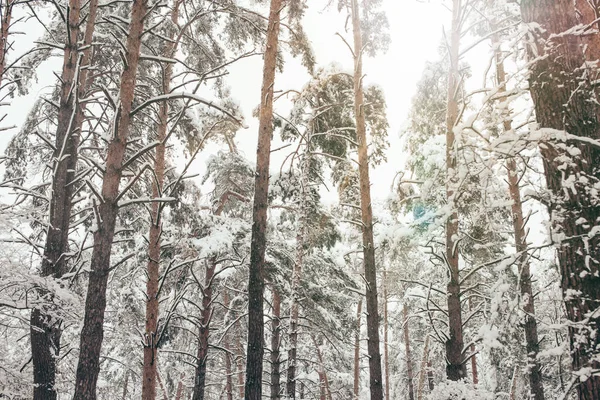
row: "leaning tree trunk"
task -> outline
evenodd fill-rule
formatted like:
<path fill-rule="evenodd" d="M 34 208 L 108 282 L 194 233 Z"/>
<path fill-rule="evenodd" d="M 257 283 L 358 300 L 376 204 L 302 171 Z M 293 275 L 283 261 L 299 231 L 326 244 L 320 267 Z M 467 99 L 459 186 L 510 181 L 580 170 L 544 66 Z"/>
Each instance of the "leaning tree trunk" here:
<path fill-rule="evenodd" d="M 74 400 L 96 400 L 96 387 L 100 366 L 100 354 L 103 337 L 103 326 L 106 303 L 107 282 L 110 270 L 110 259 L 117 215 L 119 208 L 118 203 L 119 185 L 122 174 L 122 167 L 127 144 L 136 79 L 144 22 L 148 9 L 147 0 L 133 0 L 130 26 L 126 46 L 127 51 L 126 60 L 121 78 L 119 105 L 114 123 L 116 129 L 115 136 L 109 143 L 107 153 L 101 193 L 102 203 L 97 206 L 98 213 L 95 217 L 97 228 L 94 233 L 94 239 L 82 332 L 80 338 L 79 357 L 76 375 Z"/>
<path fill-rule="evenodd" d="M 590 376 L 589 371 L 600 370 L 600 312 L 600 237 L 597 233 L 600 214 L 600 201 L 595 189 L 600 183 L 600 148 L 592 142 L 600 139 L 599 106 L 596 80 L 597 68 L 588 61 L 598 59 L 597 33 L 585 36 L 580 24 L 581 10 L 576 11 L 572 0 L 530 0 L 521 2 L 523 21 L 541 27 L 530 32 L 534 42 L 528 44 L 528 52 L 533 61 L 530 67 L 529 86 L 543 140 L 540 145 L 547 185 L 552 195 L 548 203 L 552 223 L 553 237 L 556 242 L 562 289 L 567 313 L 573 370 L 579 372 L 577 391 L 580 400 L 600 399 L 600 375 Z"/>
<path fill-rule="evenodd" d="M 86 95 L 88 70 L 91 60 L 91 46 L 98 6 L 98 0 L 90 0 L 82 52 L 78 47 L 80 20 L 80 0 L 69 0 L 68 38 L 65 44 L 61 82 L 61 91 L 56 133 L 53 169 L 51 198 L 49 208 L 49 222 L 41 268 L 41 276 L 59 279 L 67 270 L 68 237 L 75 175 L 81 126 L 83 122 L 83 112 L 78 100 Z M 34 307 L 31 314 L 30 327 L 34 381 L 34 400 L 55 399 L 57 395 L 54 387 L 56 372 L 56 359 L 59 353 L 62 322 L 51 303 L 39 307 Z M 4 22 L 9 23 L 11 17 L 4 15 L 2 28 L 4 33 Z"/>
<path fill-rule="evenodd" d="M 147 400 L 156 400 L 157 363 L 159 331 L 158 333 L 160 262 L 162 226 L 161 203 L 154 201 L 151 206 L 151 218 L 149 232 L 149 242 L 147 272 L 146 301 L 146 316 L 143 357 L 142 399 Z M 159 143 L 155 151 L 154 173 L 155 177 L 152 187 L 152 199 L 160 199 L 163 189 L 165 170 L 165 153 L 169 111 L 168 102 L 161 102 L 159 106 L 157 135 L 156 139 Z M 162 79 L 162 94 L 169 94 L 173 72 L 173 64 L 168 62 L 164 68 Z M 172 59 L 176 49 L 176 44 L 174 40 L 174 30 L 165 45 L 164 56 Z M 171 12 L 171 21 L 175 27 L 178 22 L 180 0 L 174 0 Z"/>
<path fill-rule="evenodd" d="M 255 188 L 253 208 L 253 219 L 248 288 L 249 301 L 248 306 L 248 339 L 246 369 L 245 400 L 261 400 L 262 394 L 262 381 L 264 346 L 264 317 L 263 313 L 264 293 L 264 275 L 268 198 L 271 139 L 273 130 L 273 98 L 276 64 L 279 40 L 280 16 L 285 0 L 271 0 L 267 34 L 266 48 L 264 54 L 263 80 L 262 84 L 259 121 L 259 134 L 257 150 L 257 162 L 255 178 Z"/>
<path fill-rule="evenodd" d="M 377 283 L 373 229 L 373 221 L 370 188 L 368 149 L 366 132 L 364 95 L 362 85 L 362 57 L 363 47 L 360 23 L 359 8 L 357 0 L 352 0 L 352 19 L 354 42 L 354 109 L 356 121 L 356 133 L 358 144 L 358 153 L 361 213 L 362 219 L 363 259 L 366 284 L 367 330 L 368 336 L 367 344 L 369 359 L 370 381 L 370 388 L 371 400 L 383 400 L 383 389 L 379 333 L 379 319 Z"/>
<path fill-rule="evenodd" d="M 539 351 L 539 341 L 537 329 L 537 321 L 535 315 L 534 298 L 527 246 L 526 231 L 519 185 L 520 180 L 517 165 L 514 158 L 509 158 L 506 162 L 509 192 L 512 202 L 511 208 L 516 252 L 519 256 L 518 261 L 520 274 L 519 279 L 519 287 L 525 313 L 525 321 L 524 325 L 528 364 L 528 371 L 531 394 L 535 400 L 544 400 L 545 397 L 540 363 L 537 358 Z M 496 72 L 499 90 L 506 93 L 506 76 L 503 55 L 499 48 L 496 51 Z M 512 132 L 512 122 L 507 116 L 503 122 L 504 133 Z M 494 38 L 494 45 L 499 47 L 499 41 Z"/>
<path fill-rule="evenodd" d="M 459 230 L 459 218 L 455 202 L 457 194 L 457 185 L 455 137 L 454 129 L 458 121 L 459 114 L 458 101 L 458 92 L 459 73 L 458 69 L 460 36 L 461 32 L 461 0 L 453 0 L 452 25 L 451 38 L 449 51 L 450 67 L 448 78 L 448 87 L 446 125 L 446 165 L 447 177 L 446 190 L 448 205 L 452 208 L 446 223 L 446 257 L 449 274 L 449 281 L 447 287 L 447 294 L 449 337 L 445 344 L 446 350 L 446 375 L 449 380 L 457 381 L 466 377 L 466 370 L 463 358 L 463 348 L 464 344 L 463 335 L 461 302 L 460 297 L 461 293 L 459 270 L 458 236 Z"/>
<path fill-rule="evenodd" d="M 313 342 L 317 354 L 318 364 L 318 372 L 320 387 L 320 400 L 332 400 L 332 395 L 329 382 L 325 368 L 324 360 L 322 352 L 319 345 L 316 340 L 315 336 L 311 333 L 311 338 Z"/>
<path fill-rule="evenodd" d="M 281 362 L 280 358 L 281 324 L 280 317 L 281 319 L 281 297 L 277 289 L 273 286 L 272 290 L 273 296 L 273 313 L 271 325 L 271 380 L 270 384 L 271 388 L 271 400 L 276 400 L 280 399 L 281 384 L 280 377 L 281 374 L 280 369 Z"/>

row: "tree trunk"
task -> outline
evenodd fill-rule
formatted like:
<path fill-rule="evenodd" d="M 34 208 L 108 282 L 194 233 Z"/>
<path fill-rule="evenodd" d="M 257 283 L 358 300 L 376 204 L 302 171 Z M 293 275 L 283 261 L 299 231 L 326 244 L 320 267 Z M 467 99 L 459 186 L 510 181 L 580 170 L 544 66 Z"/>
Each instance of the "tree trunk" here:
<path fill-rule="evenodd" d="M 125 380 L 123 389 L 123 393 L 122 400 L 127 400 L 128 390 L 129 375 L 129 371 L 126 371 L 125 374 Z"/>
<path fill-rule="evenodd" d="M 51 276 L 58 279 L 67 271 L 68 236 L 76 165 L 80 131 L 83 120 L 83 112 L 77 100 L 85 95 L 88 69 L 81 66 L 89 66 L 91 58 L 91 45 L 97 11 L 98 0 L 90 0 L 83 46 L 84 50 L 80 52 L 77 45 L 80 31 L 80 0 L 69 0 L 68 36 L 65 46 L 61 79 L 61 91 L 53 159 L 52 193 L 49 208 L 49 221 L 40 274 L 45 277 Z M 56 359 L 59 353 L 62 330 L 62 321 L 57 317 L 52 301 L 51 295 L 41 289 L 40 294 L 49 297 L 47 303 L 41 307 L 34 307 L 31 314 L 30 327 L 34 384 L 34 400 L 55 399 L 57 395 L 54 387 L 56 372 Z M 4 15 L 2 28 L 4 33 L 4 23 L 10 24 L 10 15 Z M 81 53 L 81 63 L 77 64 Z"/>
<path fill-rule="evenodd" d="M 225 349 L 224 356 L 225 365 L 226 371 L 226 392 L 227 400 L 233 400 L 233 375 L 232 354 L 231 347 L 228 335 L 226 333 L 223 338 L 223 344 Z M 223 303 L 225 310 L 229 310 L 230 303 L 229 298 L 229 294 L 227 288 L 223 289 Z M 227 319 L 225 323 L 228 323 Z"/>
<path fill-rule="evenodd" d="M 320 384 L 320 396 L 321 400 L 332 400 L 332 396 L 328 379 L 324 363 L 323 355 L 319 346 L 313 334 L 310 335 L 316 350 L 319 366 L 318 373 Z"/>
<path fill-rule="evenodd" d="M 279 293 L 274 286 L 272 290 L 273 294 L 273 312 L 271 328 L 272 335 L 271 338 L 271 400 L 275 400 L 280 399 L 281 384 L 280 383 L 280 363 L 281 365 L 280 356 L 280 334 L 281 298 Z"/>
<path fill-rule="evenodd" d="M 403 306 L 403 320 L 404 318 L 403 327 L 404 336 L 406 359 L 407 368 L 408 386 L 408 390 L 409 400 L 414 400 L 414 395 L 413 376 L 414 376 L 410 343 L 409 327 L 408 323 L 409 321 L 408 312 L 408 308 L 405 303 Z"/>
<path fill-rule="evenodd" d="M 202 307 L 201 316 L 199 324 L 197 359 L 192 400 L 203 400 L 205 391 L 209 344 L 210 324 L 212 317 L 213 309 L 212 305 L 213 299 L 213 280 L 217 264 L 217 259 L 215 255 L 207 262 L 204 287 L 202 290 Z"/>
<path fill-rule="evenodd" d="M 244 399 L 245 389 L 244 379 L 245 375 L 244 366 L 244 349 L 241 338 L 242 333 L 241 332 L 241 326 L 240 331 L 238 335 L 236 335 L 236 346 L 239 352 L 236 363 L 237 367 L 237 384 L 239 392 L 240 399 Z"/>
<path fill-rule="evenodd" d="M 476 347 L 474 343 L 471 343 L 469 347 L 470 353 L 471 369 L 472 381 L 475 386 L 479 383 L 478 376 L 478 368 L 476 354 Z M 470 296 L 468 300 L 469 312 L 472 312 L 473 307 L 472 304 L 472 299 Z"/>
<path fill-rule="evenodd" d="M 366 283 L 367 328 L 371 400 L 383 400 L 383 389 L 379 333 L 379 317 L 377 283 L 373 229 L 373 223 L 370 187 L 368 149 L 364 107 L 364 97 L 362 85 L 362 57 L 363 47 L 358 4 L 357 0 L 352 0 L 352 19 L 354 42 L 354 109 L 356 121 L 356 133 L 358 144 L 358 153 L 362 224 L 364 272 Z"/>
<path fill-rule="evenodd" d="M 598 358 L 600 354 L 600 315 L 597 311 L 600 299 L 600 236 L 596 234 L 600 212 L 600 204 L 593 188 L 600 180 L 600 148 L 584 141 L 600 139 L 596 84 L 590 81 L 597 72 L 590 68 L 588 58 L 596 60 L 600 55 L 594 42 L 598 40 L 597 35 L 590 35 L 589 39 L 573 31 L 575 27 L 581 26 L 572 0 L 528 0 L 520 3 L 524 22 L 538 24 L 542 28 L 532 32 L 533 42 L 528 47 L 530 57 L 535 60 L 530 68 L 529 86 L 540 128 L 551 128 L 543 132 L 552 139 L 539 144 L 543 159 L 547 186 L 553 195 L 548 205 L 552 223 L 553 238 L 557 243 L 558 260 L 561 276 L 561 283 L 569 325 L 572 364 L 573 370 L 583 372 L 577 386 L 579 400 L 600 399 L 600 376 L 588 376 L 587 371 L 600 369 Z M 553 139 L 555 130 L 564 131 L 572 135 L 573 140 Z M 565 146 L 576 148 L 579 154 L 573 157 Z M 583 54 L 586 49 L 591 54 Z"/>
<path fill-rule="evenodd" d="M 446 162 L 447 180 L 446 187 L 448 203 L 452 210 L 446 223 L 446 256 L 449 273 L 449 281 L 447 287 L 447 297 L 449 325 L 449 337 L 445 345 L 446 349 L 446 373 L 449 380 L 457 381 L 466 377 L 466 369 L 463 360 L 463 349 L 464 345 L 462 323 L 462 314 L 460 296 L 459 255 L 458 249 L 459 219 L 456 209 L 455 200 L 457 185 L 455 138 L 454 129 L 458 121 L 458 91 L 459 73 L 458 69 L 459 53 L 459 46 L 461 31 L 461 0 L 453 0 L 452 26 L 450 48 L 449 47 L 450 67 L 448 78 L 448 89 L 446 123 Z"/>
<path fill-rule="evenodd" d="M 360 337 L 361 327 L 362 305 L 363 301 L 361 297 L 358 303 L 357 308 L 357 324 L 355 337 L 354 352 L 354 367 L 353 400 L 358 400 L 360 385 Z"/>
<path fill-rule="evenodd" d="M 425 341 L 423 350 L 423 354 L 420 367 L 418 384 L 417 385 L 417 400 L 423 400 L 423 391 L 427 369 L 428 364 L 429 346 L 430 337 L 427 334 Z"/>
<path fill-rule="evenodd" d="M 390 399 L 390 384 L 389 380 L 390 376 L 389 370 L 388 337 L 388 331 L 389 327 L 388 318 L 388 302 L 387 279 L 387 271 L 384 266 L 383 273 L 383 298 L 384 328 L 384 363 L 385 385 L 385 399 L 388 400 Z M 410 378 L 410 387 L 412 387 L 412 378 Z M 410 400 L 414 400 L 411 396 Z M 412 390 L 409 392 L 412 393 Z"/>
<path fill-rule="evenodd" d="M 175 397 L 175 400 L 181 400 L 183 395 L 184 389 L 184 385 L 183 383 L 185 375 L 182 373 L 179 380 L 177 389 Z M 227 399 L 230 400 L 232 399 Z"/>
<path fill-rule="evenodd" d="M 301 161 L 301 167 L 300 198 L 298 214 L 298 229 L 296 239 L 296 261 L 293 268 L 292 279 L 292 290 L 290 312 L 289 335 L 288 363 L 287 378 L 287 399 L 296 399 L 296 375 L 298 332 L 299 310 L 299 295 L 305 251 L 306 246 L 305 241 L 307 222 L 307 215 L 306 204 L 307 190 L 309 183 L 309 172 L 311 159 L 310 152 L 310 146 L 312 126 L 312 120 L 311 126 L 306 133 L 306 144 L 304 156 Z"/>
<path fill-rule="evenodd" d="M 535 316 L 534 297 L 527 248 L 526 232 L 519 186 L 519 172 L 514 158 L 509 158 L 506 162 L 508 177 L 509 192 L 512 202 L 511 208 L 516 252 L 519 254 L 519 282 L 522 305 L 525 312 L 525 322 L 524 326 L 528 361 L 528 373 L 531 393 L 535 400 L 545 400 L 541 369 L 537 356 L 539 352 L 539 341 L 537 329 L 537 322 Z M 502 51 L 496 50 L 496 74 L 500 92 L 506 92 L 506 74 L 504 68 Z M 503 128 L 506 133 L 513 131 L 511 120 L 507 117 L 503 122 Z M 499 40 L 494 39 L 495 45 L 499 45 Z"/>
<path fill-rule="evenodd" d="M 264 277 L 269 178 L 271 139 L 273 131 L 273 96 L 277 55 L 279 42 L 280 16 L 285 0 L 271 0 L 264 62 L 259 121 L 259 134 L 257 150 L 257 162 L 255 178 L 255 188 L 253 208 L 253 219 L 248 288 L 249 303 L 248 308 L 248 339 L 246 369 L 245 400 L 261 400 L 262 394 L 262 381 L 264 346 L 264 317 L 263 313 Z"/>
<path fill-rule="evenodd" d="M 160 387 L 163 395 L 163 400 L 169 400 L 168 395 L 166 389 L 162 380 L 159 372 L 157 370 L 156 375 L 156 379 L 159 384 Z M 147 399 L 142 395 L 142 399 L 145 400 Z"/>
<path fill-rule="evenodd" d="M 151 206 L 151 217 L 149 233 L 149 244 L 147 270 L 146 305 L 145 339 L 143 353 L 142 400 L 156 400 L 157 358 L 157 344 L 159 337 L 158 327 L 159 309 L 159 291 L 161 242 L 162 226 L 161 203 L 153 202 Z M 153 183 L 152 197 L 156 199 L 161 197 L 164 182 L 166 137 L 167 133 L 169 110 L 168 102 L 161 102 L 159 106 L 157 134 L 156 140 L 160 142 L 155 151 L 154 171 L 156 178 Z M 167 63 L 164 67 L 162 79 L 162 93 L 167 95 L 170 91 L 171 81 L 173 73 L 173 63 Z M 174 0 L 171 13 L 171 21 L 175 27 L 178 22 L 180 0 Z M 176 50 L 176 44 L 172 40 L 165 43 L 164 57 L 172 58 Z M 173 40 L 174 36 L 173 30 L 168 39 Z"/>
<path fill-rule="evenodd" d="M 85 315 L 80 339 L 79 358 L 76 375 L 74 400 L 96 400 L 96 387 L 100 366 L 100 354 L 103 337 L 103 327 L 108 276 L 110 271 L 110 259 L 118 209 L 117 199 L 122 172 L 122 165 L 126 149 L 136 78 L 142 35 L 147 8 L 147 0 L 133 0 L 130 26 L 126 46 L 128 51 L 121 79 L 119 106 L 116 116 L 115 125 L 116 129 L 115 136 L 109 143 L 101 193 L 102 202 L 98 207 L 96 218 L 97 228 L 94 233 L 94 243 L 90 267 L 90 274 L 85 306 Z"/>
<path fill-rule="evenodd" d="M 8 43 L 9 31 L 11 23 L 13 7 L 14 0 L 6 0 L 0 4 L 1 17 L 0 28 L 0 88 L 2 87 L 2 83 L 4 76 L 6 65 L 6 57 L 8 50 Z"/>

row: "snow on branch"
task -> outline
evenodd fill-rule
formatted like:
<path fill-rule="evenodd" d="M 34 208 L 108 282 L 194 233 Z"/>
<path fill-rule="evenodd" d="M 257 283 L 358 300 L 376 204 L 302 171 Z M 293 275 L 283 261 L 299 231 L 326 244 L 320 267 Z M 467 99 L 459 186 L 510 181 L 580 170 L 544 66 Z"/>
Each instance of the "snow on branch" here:
<path fill-rule="evenodd" d="M 163 101 L 168 101 L 178 99 L 189 99 L 205 105 L 209 107 L 213 108 L 221 112 L 229 117 L 244 127 L 246 127 L 243 122 L 243 117 L 234 115 L 230 112 L 224 108 L 211 101 L 197 95 L 193 93 L 185 92 L 175 92 L 154 97 L 145 101 L 131 112 L 131 116 L 133 116 L 137 113 L 151 104 Z"/>

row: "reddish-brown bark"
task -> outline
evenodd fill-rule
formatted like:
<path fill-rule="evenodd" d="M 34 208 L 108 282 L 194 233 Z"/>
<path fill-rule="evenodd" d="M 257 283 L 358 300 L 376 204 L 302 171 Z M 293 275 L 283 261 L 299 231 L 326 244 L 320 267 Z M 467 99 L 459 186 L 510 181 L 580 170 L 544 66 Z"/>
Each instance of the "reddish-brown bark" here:
<path fill-rule="evenodd" d="M 147 400 L 154 400 L 156 396 L 157 358 L 157 344 L 158 340 L 159 294 L 161 239 L 162 228 L 161 203 L 153 202 L 151 206 L 151 218 L 149 232 L 149 241 L 147 271 L 145 336 L 143 356 L 142 399 Z M 164 182 L 166 141 L 169 110 L 168 102 L 161 102 L 159 106 L 157 134 L 156 140 L 160 142 L 155 151 L 155 159 L 154 168 L 155 178 L 152 187 L 152 199 L 160 198 Z M 171 83 L 173 72 L 173 63 L 167 63 L 164 67 L 162 79 L 162 93 L 166 94 L 170 92 Z M 178 22 L 180 0 L 174 0 L 171 13 L 171 22 L 176 26 Z M 176 42 L 170 41 L 165 44 L 164 57 L 172 58 L 176 49 Z M 171 41 L 174 36 L 174 30 L 170 36 Z"/>
<path fill-rule="evenodd" d="M 68 236 L 74 186 L 74 180 L 77 161 L 77 151 L 83 116 L 81 105 L 77 104 L 77 99 L 84 97 L 87 85 L 87 68 L 80 68 L 89 66 L 91 59 L 91 43 L 94 30 L 98 4 L 97 0 L 90 1 L 83 46 L 86 50 L 80 51 L 77 46 L 80 30 L 80 0 L 70 0 L 69 5 L 68 37 L 65 46 L 61 79 L 61 92 L 57 123 L 53 169 L 51 198 L 49 208 L 49 222 L 41 268 L 41 275 L 59 278 L 67 271 Z M 55 399 L 57 394 L 54 388 L 56 370 L 56 360 L 60 347 L 60 339 L 62 331 L 61 322 L 50 301 L 45 306 L 33 308 L 30 321 L 31 342 L 34 379 L 34 400 Z M 10 24 L 10 16 L 4 16 L 2 30 L 5 23 Z M 77 63 L 80 55 L 82 55 L 80 64 Z"/>
<path fill-rule="evenodd" d="M 323 354 L 319 345 L 315 337 L 311 333 L 311 337 L 317 354 L 318 364 L 318 373 L 320 385 L 320 400 L 332 400 L 332 396 L 328 379 L 325 367 L 324 362 Z"/>
<path fill-rule="evenodd" d="M 516 252 L 519 254 L 518 265 L 520 273 L 519 280 L 519 286 L 525 318 L 524 326 L 528 363 L 527 371 L 529 376 L 530 390 L 535 400 L 544 400 L 545 396 L 540 363 L 537 359 L 539 351 L 539 341 L 537 329 L 537 323 L 535 315 L 534 298 L 530 268 L 527 251 L 527 245 L 526 230 L 519 185 L 519 172 L 514 158 L 510 158 L 505 162 L 508 175 L 508 185 L 510 197 L 512 201 L 511 209 Z M 506 76 L 502 53 L 499 49 L 496 54 L 496 72 L 499 88 L 502 92 L 506 92 Z M 507 117 L 503 122 L 504 132 L 512 132 L 512 121 Z M 496 45 L 499 40 L 495 39 Z"/>
<path fill-rule="evenodd" d="M 245 400 L 262 400 L 262 381 L 264 346 L 264 277 L 269 178 L 271 140 L 273 129 L 273 96 L 277 55 L 279 41 L 280 15 L 285 0 L 271 0 L 268 24 L 266 46 L 264 57 L 263 79 L 261 93 L 259 120 L 259 130 L 253 211 L 253 219 L 248 288 L 249 301 L 248 306 L 248 340 L 246 366 Z"/>
<path fill-rule="evenodd" d="M 100 354 L 104 333 L 103 326 L 106 303 L 106 294 L 108 277 L 110 270 L 110 259 L 118 209 L 118 198 L 123 162 L 127 145 L 136 78 L 145 16 L 148 9 L 146 0 L 133 0 L 130 25 L 126 46 L 127 51 L 126 62 L 121 78 L 119 106 L 115 122 L 116 132 L 108 147 L 101 194 L 102 200 L 98 207 L 97 227 L 94 233 L 94 244 L 92 254 L 83 326 L 80 338 L 79 357 L 76 375 L 74 400 L 96 400 L 96 387 L 100 366 Z"/>
<path fill-rule="evenodd" d="M 570 321 L 569 332 L 573 370 L 578 371 L 588 368 L 598 371 L 600 367 L 598 360 L 600 353 L 600 316 L 597 311 L 600 301 L 600 238 L 595 232 L 600 214 L 600 201 L 590 188 L 600 182 L 600 148 L 579 140 L 568 140 L 566 145 L 577 148 L 579 154 L 573 157 L 565 148 L 565 142 L 551 139 L 540 144 L 547 185 L 552 194 L 548 204 L 552 220 L 553 236 L 557 242 L 557 253 L 567 317 Z M 576 28 L 580 23 L 579 18 L 590 18 L 584 8 L 576 11 L 573 0 L 529 0 L 521 2 L 521 9 L 524 22 L 537 24 L 542 28 L 532 31 L 532 42 L 528 44 L 529 55 L 534 61 L 530 67 L 529 86 L 540 128 L 549 128 L 569 133 L 575 138 L 599 140 L 600 136 L 600 126 L 596 84 L 590 81 L 598 71 L 585 62 L 597 60 L 600 56 L 597 45 L 598 35 L 581 35 Z M 596 375 L 577 381 L 577 392 L 580 400 L 600 399 L 600 376 Z"/>
<path fill-rule="evenodd" d="M 373 227 L 373 222 L 370 187 L 368 149 L 364 107 L 364 95 L 362 85 L 362 59 L 363 47 L 360 23 L 359 8 L 357 0 L 352 0 L 352 19 L 354 43 L 354 109 L 356 121 L 356 134 L 358 145 L 359 179 L 360 185 L 360 196 L 362 224 L 363 258 L 366 286 L 367 332 L 367 346 L 369 358 L 370 384 L 371 400 L 383 400 L 383 389 L 379 332 L 379 319 L 377 281 Z"/>
<path fill-rule="evenodd" d="M 458 92 L 459 73 L 458 68 L 462 13 L 460 0 L 454 0 L 453 5 L 451 38 L 449 51 L 450 65 L 448 77 L 448 87 L 446 125 L 446 164 L 447 178 L 446 191 L 448 203 L 452 210 L 446 222 L 446 257 L 449 274 L 449 281 L 447 285 L 447 295 L 449 336 L 446 345 L 446 374 L 448 379 L 456 381 L 466 377 L 466 369 L 464 364 L 463 349 L 464 345 L 462 323 L 462 314 L 460 296 L 459 255 L 458 248 L 459 218 L 455 203 L 457 179 L 456 172 L 455 136 L 454 129 L 459 118 L 458 99 Z"/>
<path fill-rule="evenodd" d="M 288 348 L 287 389 L 287 397 L 290 399 L 296 399 L 296 379 L 299 309 L 299 295 L 305 251 L 305 243 L 307 216 L 306 214 L 307 188 L 309 184 L 310 149 L 311 131 L 306 133 L 306 150 L 302 160 L 301 171 L 300 204 L 298 212 L 298 224 L 296 240 L 296 259 L 293 267 L 291 284 L 292 290 L 290 312 Z"/>
<path fill-rule="evenodd" d="M 199 324 L 197 358 L 194 383 L 194 387 L 192 400 L 203 400 L 205 394 L 206 376 L 208 359 L 210 324 L 212 319 L 213 309 L 212 305 L 213 301 L 213 281 L 217 265 L 217 261 L 216 256 L 210 258 L 206 263 L 204 287 L 202 289 L 202 309 Z"/>
<path fill-rule="evenodd" d="M 281 362 L 280 357 L 280 345 L 281 337 L 280 333 L 281 329 L 280 327 L 281 321 L 280 322 L 281 314 L 281 296 L 274 286 L 272 290 L 273 296 L 272 304 L 273 310 L 271 325 L 271 380 L 270 384 L 271 390 L 271 400 L 275 400 L 280 399 L 281 386 L 280 377 L 281 374 L 280 369 Z"/>

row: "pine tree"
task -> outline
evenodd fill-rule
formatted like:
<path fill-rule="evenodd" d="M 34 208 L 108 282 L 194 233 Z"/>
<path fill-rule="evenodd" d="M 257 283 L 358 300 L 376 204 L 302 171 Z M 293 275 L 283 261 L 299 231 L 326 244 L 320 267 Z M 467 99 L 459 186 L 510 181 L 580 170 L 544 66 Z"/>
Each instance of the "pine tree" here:
<path fill-rule="evenodd" d="M 579 19 L 583 17 L 583 22 L 590 25 L 595 23 L 579 2 L 577 10 L 571 1 L 528 0 L 521 3 L 522 20 L 529 25 L 533 41 L 526 45 L 531 61 L 529 84 L 541 135 L 540 148 L 544 161 L 544 171 L 549 192 L 547 203 L 553 226 L 553 239 L 556 243 L 561 276 L 561 283 L 568 320 L 573 370 L 579 379 L 576 383 L 579 399 L 591 400 L 600 397 L 600 379 L 596 372 L 600 367 L 598 359 L 600 340 L 600 316 L 596 315 L 600 293 L 598 238 L 595 232 L 600 214 L 600 202 L 595 192 L 589 190 L 600 178 L 597 166 L 600 161 L 600 152 L 596 146 L 585 143 L 599 138 L 598 106 L 592 99 L 596 99 L 596 90 L 591 80 L 596 68 L 587 64 L 587 59 L 597 59 L 600 53 L 594 44 L 595 39 L 590 39 L 591 46 L 587 45 L 588 40 L 574 32 L 581 27 Z M 533 30 L 533 23 L 541 28 Z"/>

